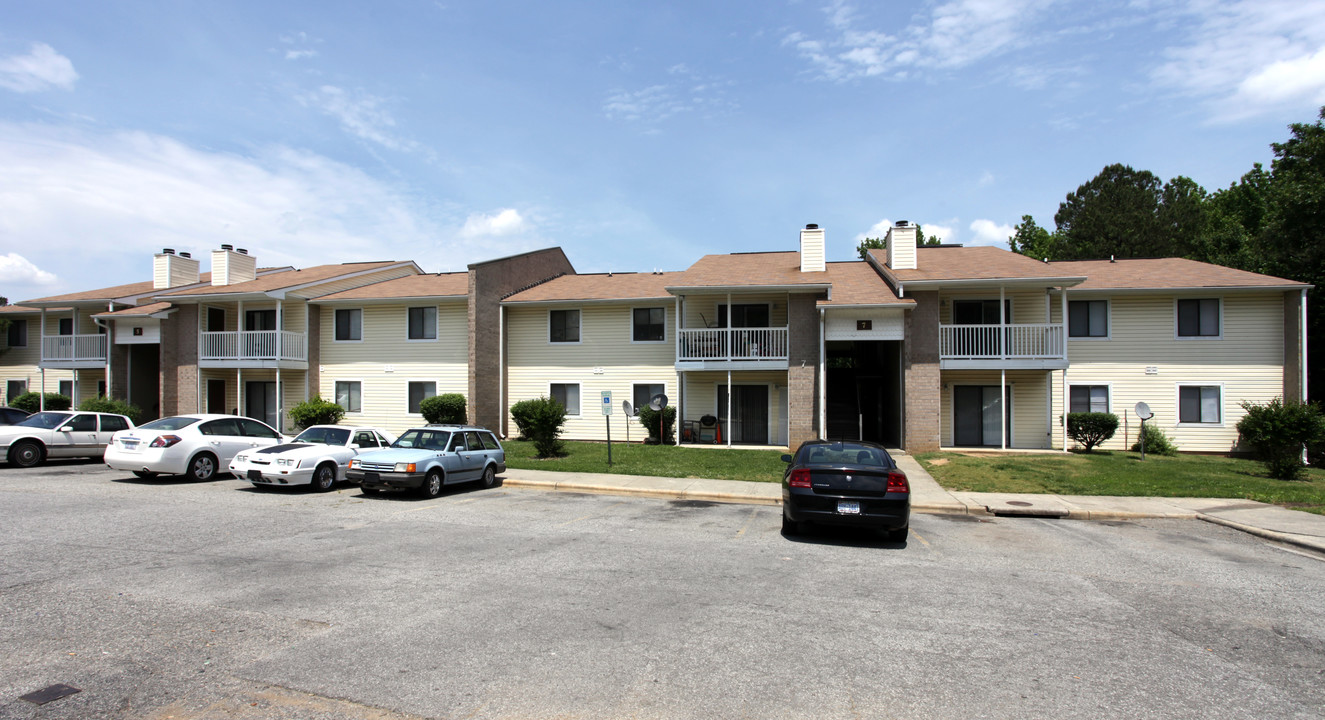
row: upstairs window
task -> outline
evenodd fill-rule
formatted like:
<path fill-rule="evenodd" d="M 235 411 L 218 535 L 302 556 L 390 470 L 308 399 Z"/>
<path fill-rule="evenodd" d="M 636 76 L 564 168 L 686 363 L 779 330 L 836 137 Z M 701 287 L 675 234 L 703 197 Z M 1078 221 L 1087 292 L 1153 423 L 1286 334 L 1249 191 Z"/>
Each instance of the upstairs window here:
<path fill-rule="evenodd" d="M 58 334 L 62 336 L 70 336 L 74 334 L 74 326 L 72 318 L 60 318 L 58 321 Z"/>
<path fill-rule="evenodd" d="M 7 332 L 7 343 L 9 347 L 27 347 L 27 339 L 28 319 L 12 319 Z"/>
<path fill-rule="evenodd" d="M 1078 338 L 1101 338 L 1108 337 L 1108 303 L 1104 300 L 1091 300 L 1087 301 L 1069 301 L 1069 337 Z"/>
<path fill-rule="evenodd" d="M 999 303 L 995 298 L 990 300 L 954 300 L 952 306 L 952 323 L 958 325 L 993 325 L 1000 324 Z M 1012 306 L 1010 298 L 1004 300 L 1004 316 L 1002 320 L 1007 323 L 1012 323 Z"/>
<path fill-rule="evenodd" d="M 408 321 L 408 340 L 435 340 L 437 336 L 437 309 L 434 305 L 427 307 L 411 307 L 407 309 Z"/>
<path fill-rule="evenodd" d="M 580 310 L 552 310 L 549 314 L 549 342 L 556 343 L 580 343 Z"/>
<path fill-rule="evenodd" d="M 759 304 L 733 304 L 731 308 L 731 328 L 763 328 L 770 327 L 770 309 L 768 304 L 761 303 Z M 721 303 L 718 307 L 718 327 L 723 328 L 728 327 L 728 306 Z"/>
<path fill-rule="evenodd" d="M 655 308 L 635 308 L 632 312 L 632 324 L 633 328 L 632 337 L 633 342 L 660 342 L 665 340 L 665 308 L 659 307 Z"/>
<path fill-rule="evenodd" d="M 335 341 L 362 341 L 362 309 L 336 309 L 335 314 Z"/>
<path fill-rule="evenodd" d="M 1219 337 L 1221 333 L 1221 309 L 1219 299 L 1179 299 L 1177 303 L 1177 333 L 1179 337 Z"/>

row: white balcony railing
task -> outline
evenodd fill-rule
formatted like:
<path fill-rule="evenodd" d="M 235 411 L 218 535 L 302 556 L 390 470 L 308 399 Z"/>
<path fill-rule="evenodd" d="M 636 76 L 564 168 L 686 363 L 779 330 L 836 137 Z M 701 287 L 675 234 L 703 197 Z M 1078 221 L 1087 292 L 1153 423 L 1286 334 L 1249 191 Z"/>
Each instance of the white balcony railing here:
<path fill-rule="evenodd" d="M 200 342 L 200 356 L 202 360 L 240 361 L 257 360 L 278 360 L 307 361 L 305 334 L 290 331 L 264 330 L 253 331 L 202 332 Z"/>
<path fill-rule="evenodd" d="M 44 336 L 42 340 L 42 362 L 67 362 L 71 363 L 88 362 L 104 363 L 107 357 L 108 336 L 103 334 L 85 334 L 81 335 L 66 335 Z"/>
<path fill-rule="evenodd" d="M 1063 324 L 1033 324 L 983 325 L 940 325 L 940 359 L 1061 359 L 1066 357 L 1065 344 L 1065 329 Z"/>
<path fill-rule="evenodd" d="M 732 360 L 784 360 L 788 358 L 788 328 L 718 328 L 714 329 L 681 329 L 679 338 L 678 361 Z"/>

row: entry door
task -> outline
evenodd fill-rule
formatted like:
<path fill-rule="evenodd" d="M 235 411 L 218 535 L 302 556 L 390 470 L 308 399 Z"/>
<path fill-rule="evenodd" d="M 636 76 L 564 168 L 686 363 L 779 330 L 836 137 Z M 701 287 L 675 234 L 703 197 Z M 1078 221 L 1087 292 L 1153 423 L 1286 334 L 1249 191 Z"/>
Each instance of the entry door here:
<path fill-rule="evenodd" d="M 731 398 L 732 414 L 730 429 L 732 443 L 755 444 L 764 445 L 768 444 L 768 407 L 769 397 L 767 385 L 736 385 Z M 718 416 L 724 430 L 728 427 L 726 423 L 728 386 L 719 385 Z"/>
<path fill-rule="evenodd" d="M 1000 414 L 1003 409 L 998 386 L 954 386 L 954 444 L 958 446 L 988 446 L 997 447 L 1001 445 L 1001 431 Z M 1011 415 L 1009 407 L 1008 412 L 1003 413 L 1009 429 L 1011 428 Z M 1006 392 L 1011 398 L 1011 387 Z"/>
<path fill-rule="evenodd" d="M 225 384 L 224 379 L 207 379 L 207 413 L 227 414 L 227 402 Z"/>
<path fill-rule="evenodd" d="M 277 406 L 276 383 L 271 381 L 246 381 L 245 386 L 245 416 L 266 422 L 273 428 L 277 427 Z"/>

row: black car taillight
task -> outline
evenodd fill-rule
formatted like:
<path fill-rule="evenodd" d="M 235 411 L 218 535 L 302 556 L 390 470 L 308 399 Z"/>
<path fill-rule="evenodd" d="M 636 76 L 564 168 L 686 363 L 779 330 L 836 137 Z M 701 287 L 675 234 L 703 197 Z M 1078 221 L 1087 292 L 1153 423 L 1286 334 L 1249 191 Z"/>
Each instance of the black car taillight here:
<path fill-rule="evenodd" d="M 811 488 L 811 472 L 806 469 L 796 469 L 791 472 L 788 483 L 790 487 L 807 488 Z"/>
<path fill-rule="evenodd" d="M 152 448 L 168 448 L 182 441 L 181 437 L 174 435 L 161 435 L 154 439 L 148 446 Z"/>
<path fill-rule="evenodd" d="M 893 493 L 909 493 L 909 484 L 906 475 L 900 471 L 894 470 L 888 472 L 886 492 Z"/>

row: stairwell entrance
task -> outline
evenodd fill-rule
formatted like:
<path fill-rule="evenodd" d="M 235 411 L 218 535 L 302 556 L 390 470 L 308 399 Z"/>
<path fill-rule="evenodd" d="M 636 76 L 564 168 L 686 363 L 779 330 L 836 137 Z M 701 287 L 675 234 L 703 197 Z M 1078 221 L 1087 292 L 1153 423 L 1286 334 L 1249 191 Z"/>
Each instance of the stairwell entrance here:
<path fill-rule="evenodd" d="M 825 344 L 826 355 L 827 439 L 860 440 L 875 442 L 891 447 L 900 447 L 902 432 L 902 341 L 830 341 Z"/>

